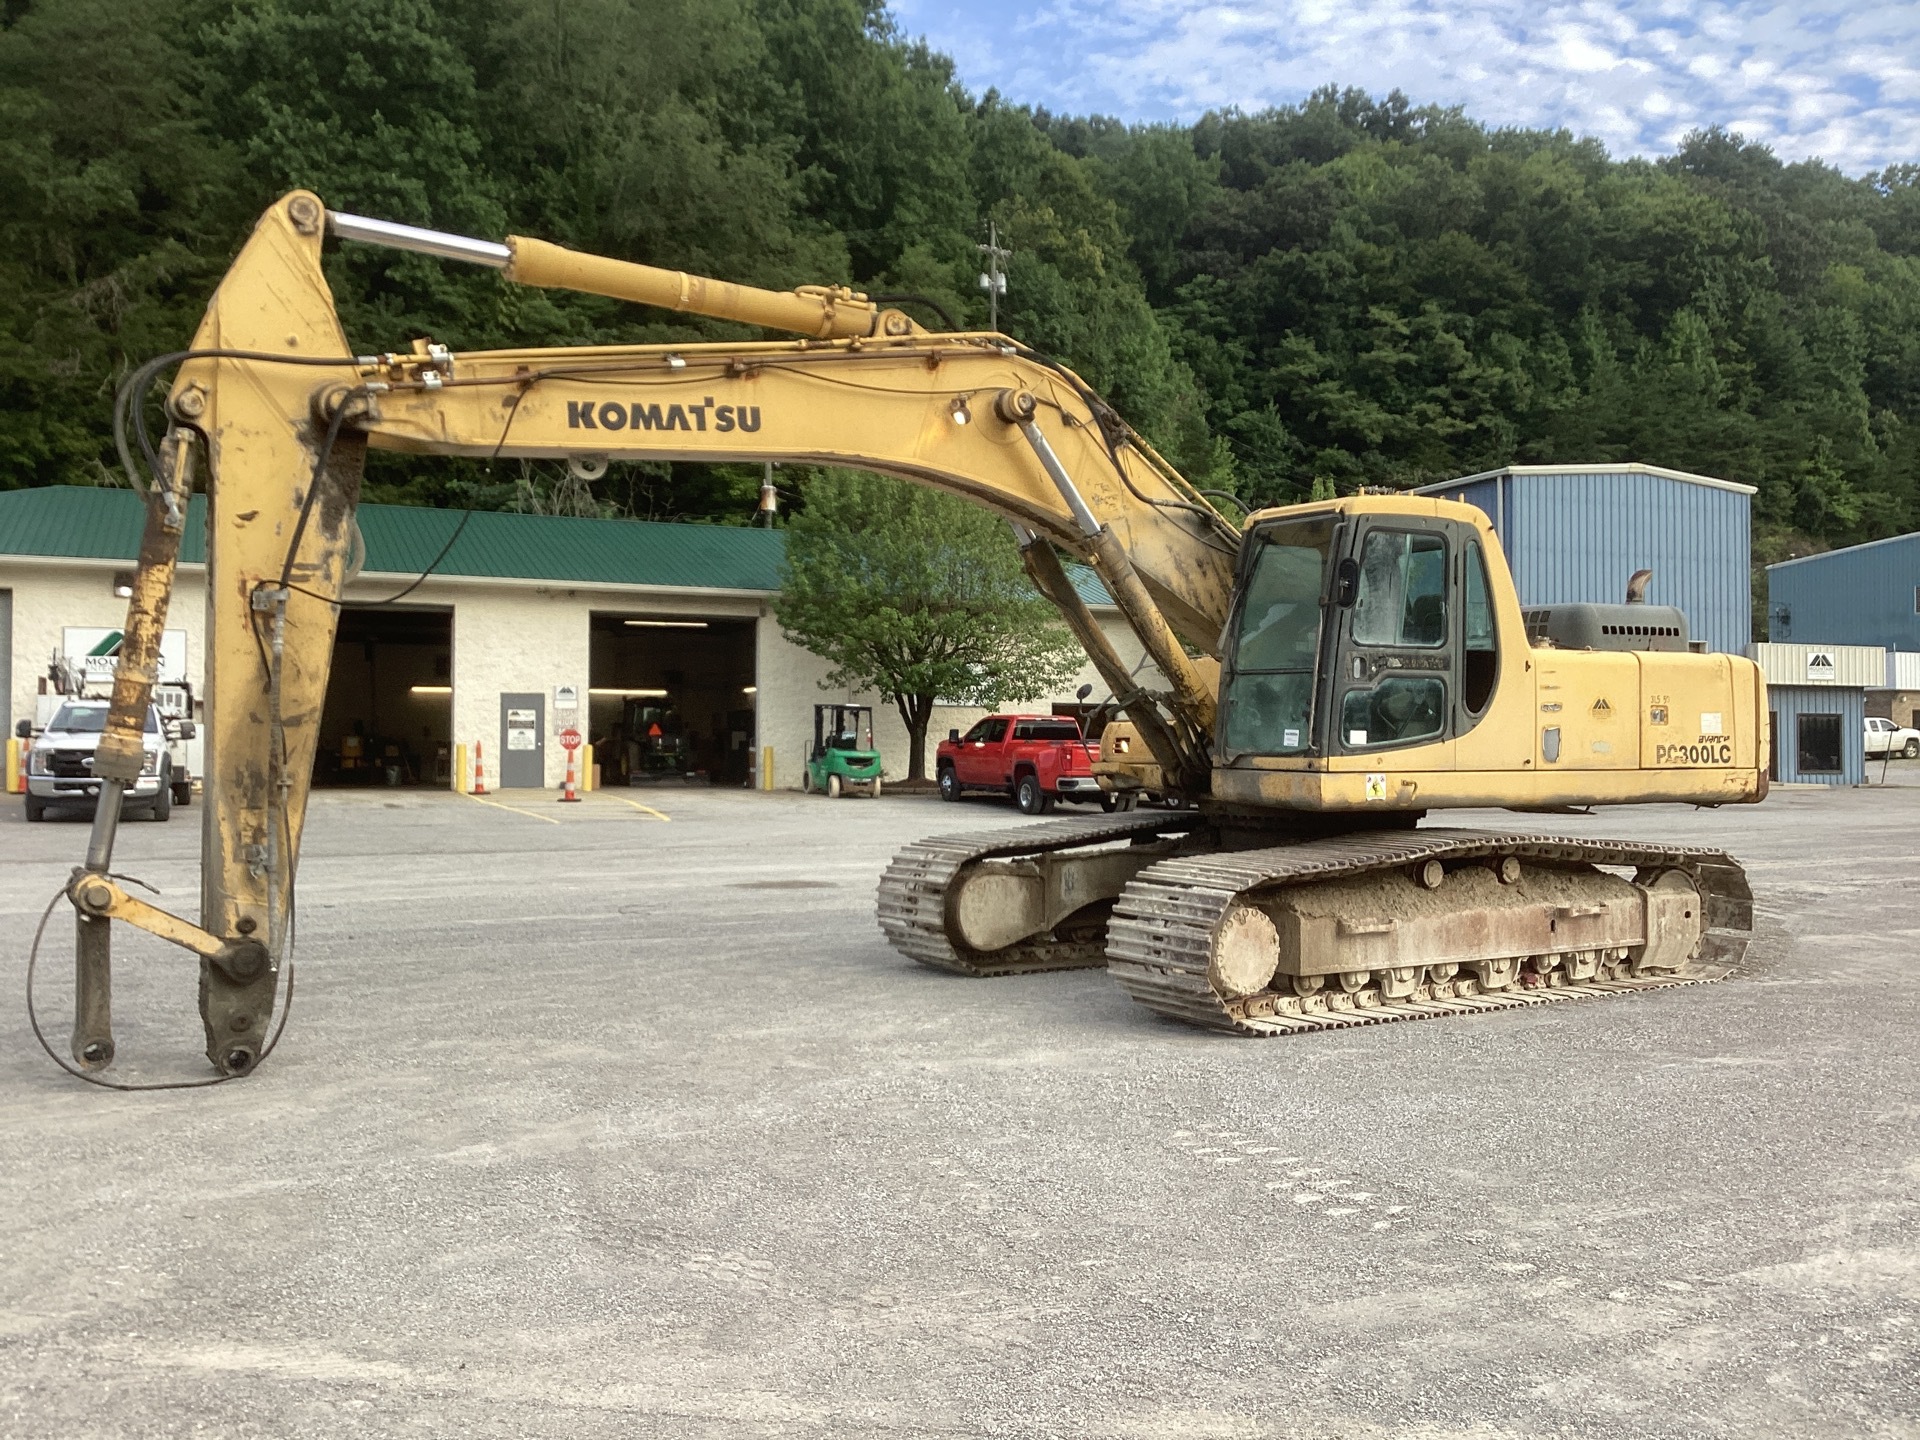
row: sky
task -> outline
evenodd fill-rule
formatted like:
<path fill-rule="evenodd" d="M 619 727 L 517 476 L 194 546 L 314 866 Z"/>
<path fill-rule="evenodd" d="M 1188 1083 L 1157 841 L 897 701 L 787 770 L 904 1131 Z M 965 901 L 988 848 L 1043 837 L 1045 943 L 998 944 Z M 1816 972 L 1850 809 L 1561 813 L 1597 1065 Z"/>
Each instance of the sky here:
<path fill-rule="evenodd" d="M 1766 144 L 1785 162 L 1818 157 L 1854 176 L 1920 159 L 1920 2 L 1735 4 L 1714 0 L 1628 0 L 1615 4 L 1537 0 L 991 0 L 891 0 L 900 30 L 955 58 L 961 81 L 976 94 L 996 87 L 1007 100 L 1071 114 L 1102 113 L 1131 121 L 1184 120 L 1230 105 L 1249 111 L 1298 102 L 1320 85 L 1355 86 L 1382 97 L 1397 87 L 1415 104 L 1457 105 L 1489 127 L 1563 128 L 1601 140 L 1615 158 L 1669 154 L 1688 131 L 1717 124 Z"/>

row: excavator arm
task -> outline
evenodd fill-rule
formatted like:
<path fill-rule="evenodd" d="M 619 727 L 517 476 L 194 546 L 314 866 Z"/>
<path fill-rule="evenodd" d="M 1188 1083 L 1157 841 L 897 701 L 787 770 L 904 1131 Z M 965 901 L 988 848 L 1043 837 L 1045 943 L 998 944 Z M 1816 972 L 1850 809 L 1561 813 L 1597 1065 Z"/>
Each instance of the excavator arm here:
<path fill-rule="evenodd" d="M 317 196 L 296 191 L 269 208 L 226 276 L 179 367 L 167 402 L 172 428 L 150 451 L 149 518 L 99 770 L 104 784 L 86 862 L 69 886 L 78 928 L 73 1061 L 86 1072 L 112 1060 L 110 920 L 121 918 L 199 954 L 208 1058 L 226 1075 L 245 1073 L 262 1055 L 288 937 L 298 852 L 341 594 L 348 576 L 365 447 L 489 459 L 505 456 L 564 460 L 588 470 L 612 460 L 773 461 L 861 467 L 969 498 L 1008 518 L 1037 587 L 1057 604 L 1175 788 L 1197 796 L 1207 785 L 1216 687 L 1192 654 L 1215 655 L 1229 611 L 1238 533 L 1070 371 L 998 333 L 936 334 L 850 290 L 813 288 L 778 294 L 570 251 L 526 238 L 494 244 L 327 212 Z M 326 233 L 492 266 L 517 283 L 571 288 L 801 334 L 787 341 L 455 353 L 424 339 L 403 353 L 352 355 L 320 263 Z M 196 454 L 206 465 L 208 586 L 206 795 L 200 926 L 128 898 L 109 874 L 121 787 L 134 779 Z M 1092 565 L 1171 689 L 1165 696 L 1142 692 L 1069 583 L 1054 547 Z M 127 414 L 139 434 L 138 387 Z"/>

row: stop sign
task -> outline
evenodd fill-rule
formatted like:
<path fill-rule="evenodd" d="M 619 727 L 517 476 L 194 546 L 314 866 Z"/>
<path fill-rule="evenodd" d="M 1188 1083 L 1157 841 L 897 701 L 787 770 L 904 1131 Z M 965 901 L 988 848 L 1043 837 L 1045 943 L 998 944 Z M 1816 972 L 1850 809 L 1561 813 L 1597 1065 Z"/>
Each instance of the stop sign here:
<path fill-rule="evenodd" d="M 577 728 L 568 727 L 560 731 L 558 738 L 559 742 L 563 749 L 570 751 L 580 748 L 582 741 L 582 734 Z"/>

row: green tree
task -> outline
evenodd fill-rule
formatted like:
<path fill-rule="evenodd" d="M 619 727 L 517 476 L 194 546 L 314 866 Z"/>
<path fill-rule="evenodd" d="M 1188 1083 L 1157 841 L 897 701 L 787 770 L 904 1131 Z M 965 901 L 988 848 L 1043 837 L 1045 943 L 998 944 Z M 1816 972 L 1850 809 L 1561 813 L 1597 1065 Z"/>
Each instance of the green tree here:
<path fill-rule="evenodd" d="M 1079 648 L 1051 605 L 1034 591 L 1021 566 L 1008 528 L 999 517 L 966 501 L 884 476 L 835 469 L 818 475 L 808 487 L 805 507 L 791 522 L 777 617 L 790 639 L 833 663 L 826 687 L 876 691 L 895 704 L 910 737 L 909 779 L 924 778 L 927 726 L 936 701 L 992 707 L 1036 700 L 1070 679 L 1082 662 Z"/>
<path fill-rule="evenodd" d="M 906 39 L 880 0 L 0 0 L 0 488 L 108 478 L 110 396 L 131 363 L 181 344 L 255 216 L 289 185 L 311 186 L 338 207 L 488 236 L 510 229 L 600 253 L 776 288 L 830 282 L 930 297 L 968 326 L 986 321 L 974 247 L 994 220 L 1014 250 L 1002 328 L 1079 372 L 1191 479 L 1257 505 L 1363 486 L 1403 486 L 1506 464 L 1637 458 L 1754 483 L 1756 545 L 1856 542 L 1920 526 L 1920 163 L 1857 178 L 1711 128 L 1686 137 L 1669 158 L 1613 161 L 1598 142 L 1561 131 L 1489 130 L 1461 112 L 1330 86 L 1291 106 L 1210 114 L 1185 127 L 1055 115 L 958 85 L 950 60 Z M 349 337 L 361 351 L 396 349 L 425 334 L 461 349 L 755 338 L 750 328 L 505 282 L 496 275 L 415 255 L 339 245 L 325 263 Z M 747 522 L 756 467 L 618 465 L 584 498 L 603 513 Z M 490 507 L 556 503 L 564 476 L 381 452 L 369 460 L 368 498 Z"/>
<path fill-rule="evenodd" d="M 131 365 L 186 341 L 225 265 L 227 248 L 251 207 L 242 192 L 236 156 L 204 132 L 193 61 L 179 38 L 190 25 L 178 8 L 152 0 L 64 0 L 60 4 L 12 5 L 0 19 L 0 263 L 0 489 L 46 484 L 110 483 L 108 429 L 113 384 Z"/>

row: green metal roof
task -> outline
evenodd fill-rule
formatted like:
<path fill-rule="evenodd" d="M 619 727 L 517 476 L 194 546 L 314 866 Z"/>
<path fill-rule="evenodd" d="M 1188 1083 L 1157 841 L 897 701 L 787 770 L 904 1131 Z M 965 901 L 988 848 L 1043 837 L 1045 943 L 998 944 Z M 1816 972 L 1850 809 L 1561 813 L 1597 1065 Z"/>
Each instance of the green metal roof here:
<path fill-rule="evenodd" d="M 783 531 L 712 525 L 542 516 L 476 510 L 435 573 L 592 584 L 682 587 L 777 592 L 786 536 Z M 142 500 L 129 490 L 79 487 L 41 487 L 0 493 L 0 554 L 135 562 L 144 521 Z M 367 551 L 366 571 L 416 575 L 432 563 L 460 524 L 463 511 L 363 503 L 357 511 Z M 204 563 L 204 496 L 193 496 L 181 556 L 185 563 Z M 1112 604 L 1091 569 L 1068 566 L 1075 587 L 1089 605 Z"/>
<path fill-rule="evenodd" d="M 585 583 L 776 591 L 784 545 L 783 533 L 742 527 L 557 517 L 476 510 L 436 572 L 440 574 Z M 142 500 L 129 490 L 70 487 L 45 487 L 0 493 L 0 554 L 135 561 L 144 520 Z M 462 511 L 363 503 L 357 512 L 367 551 L 366 571 L 415 574 L 430 566 L 462 521 Z M 181 559 L 188 563 L 204 563 L 204 496 L 193 496 Z"/>

